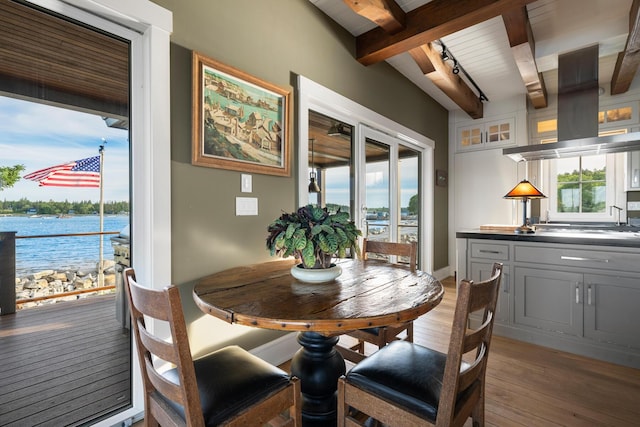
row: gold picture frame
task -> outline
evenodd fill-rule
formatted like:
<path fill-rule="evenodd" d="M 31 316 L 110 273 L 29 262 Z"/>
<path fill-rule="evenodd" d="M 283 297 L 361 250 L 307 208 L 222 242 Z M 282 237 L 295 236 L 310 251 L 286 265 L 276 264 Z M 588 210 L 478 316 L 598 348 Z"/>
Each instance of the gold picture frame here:
<path fill-rule="evenodd" d="M 282 176 L 290 176 L 291 134 L 291 91 L 265 81 L 234 68 L 197 53 L 193 52 L 192 58 L 193 62 L 192 78 L 193 86 L 192 119 L 192 165 L 226 169 L 252 173 Z"/>

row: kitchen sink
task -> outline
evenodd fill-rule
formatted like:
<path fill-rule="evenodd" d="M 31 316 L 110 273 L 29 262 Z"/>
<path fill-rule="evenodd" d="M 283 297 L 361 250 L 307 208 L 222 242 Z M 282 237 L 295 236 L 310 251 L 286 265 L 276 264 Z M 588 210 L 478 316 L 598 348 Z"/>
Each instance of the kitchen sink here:
<path fill-rule="evenodd" d="M 571 224 L 538 224 L 536 227 L 536 234 L 542 235 L 545 234 L 561 236 L 588 236 L 594 238 L 608 238 L 625 239 L 630 238 L 635 239 L 640 238 L 640 227 L 624 225 L 585 225 L 581 224 L 577 225 Z"/>

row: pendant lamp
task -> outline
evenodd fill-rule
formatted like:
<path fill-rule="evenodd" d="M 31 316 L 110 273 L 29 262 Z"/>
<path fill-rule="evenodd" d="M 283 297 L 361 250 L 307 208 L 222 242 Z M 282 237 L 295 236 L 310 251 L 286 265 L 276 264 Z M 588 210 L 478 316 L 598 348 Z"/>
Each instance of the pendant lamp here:
<path fill-rule="evenodd" d="M 314 145 L 315 139 L 310 139 L 311 145 L 311 163 L 310 182 L 307 190 L 311 193 L 320 193 L 321 190 L 316 180 L 316 176 L 314 160 Z"/>

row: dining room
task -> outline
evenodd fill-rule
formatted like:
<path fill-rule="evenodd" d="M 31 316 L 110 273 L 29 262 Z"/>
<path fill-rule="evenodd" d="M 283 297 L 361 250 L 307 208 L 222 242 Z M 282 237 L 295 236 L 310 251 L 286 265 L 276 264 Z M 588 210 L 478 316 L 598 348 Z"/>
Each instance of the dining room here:
<path fill-rule="evenodd" d="M 133 106 L 146 105 L 132 111 L 132 128 L 145 134 L 132 133 L 132 264 L 142 282 L 158 290 L 173 282 L 180 290 L 191 351 L 195 359 L 234 344 L 289 372 L 292 357 L 302 347 L 297 334 L 308 319 L 288 319 L 299 328 L 268 327 L 235 320 L 236 309 L 230 320 L 206 313 L 193 293 L 207 277 L 252 265 L 278 262 L 265 245 L 269 225 L 276 219 L 310 203 L 346 212 L 365 238 L 417 244 L 417 269 L 443 286 L 442 300 L 425 310 L 395 309 L 414 324 L 414 343 L 447 351 L 457 287 L 464 277 L 456 276 L 456 227 L 488 221 L 494 213 L 502 222 L 520 223 L 520 205 L 502 199 L 502 193 L 525 172 L 517 163 L 504 161 L 501 150 L 473 151 L 474 160 L 458 163 L 455 119 L 467 113 L 436 100 L 386 61 L 365 66 L 357 60 L 357 38 L 315 5 L 316 1 L 245 1 L 183 2 L 175 0 L 136 0 L 127 5 L 95 0 L 88 6 L 79 1 L 57 2 L 57 13 L 66 14 L 70 7 L 100 15 L 156 40 L 133 45 L 132 56 L 154 59 L 143 78 L 133 72 Z M 640 389 L 639 370 L 494 335 L 487 371 L 486 425 L 633 425 L 639 415 L 633 401 Z M 486 116 L 515 116 L 513 133 L 523 145 L 527 143 L 527 96 L 524 83 L 518 97 L 482 102 Z M 144 407 L 139 368 L 134 368 L 134 404 L 124 418 L 117 415 L 95 422 L 103 426 L 139 420 Z M 456 186 L 456 171 L 483 164 L 489 152 L 498 156 L 500 168 L 487 167 L 462 190 Z M 264 277 L 266 308 L 281 307 L 275 292 L 279 281 Z M 498 20 L 503 10 L 537 3 L 498 1 L 491 11 Z M 150 20 L 140 10 L 152 11 L 161 23 L 161 31 L 144 31 Z M 363 326 L 379 327 L 389 320 L 379 313 L 367 314 L 378 322 Z M 355 285 L 352 266 L 340 278 Z M 349 330 L 349 321 L 327 335 Z M 367 343 L 365 354 L 370 356 L 376 348 Z M 461 205 L 467 195 L 475 204 Z M 638 100 L 634 90 L 624 98 Z M 249 145 L 245 154 L 233 150 Z M 49 9 L 36 0 L 27 3 Z M 384 297 L 395 302 L 392 291 Z"/>

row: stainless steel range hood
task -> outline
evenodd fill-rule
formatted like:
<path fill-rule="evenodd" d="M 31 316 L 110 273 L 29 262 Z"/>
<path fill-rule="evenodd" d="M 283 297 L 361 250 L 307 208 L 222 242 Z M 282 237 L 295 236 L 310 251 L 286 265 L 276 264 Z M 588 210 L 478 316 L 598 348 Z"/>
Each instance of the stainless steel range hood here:
<path fill-rule="evenodd" d="M 579 156 L 632 151 L 640 150 L 640 131 L 631 133 L 598 137 L 592 137 L 567 140 L 554 143 L 540 144 L 503 149 L 503 153 L 516 161 L 528 160 L 527 161 Z"/>
<path fill-rule="evenodd" d="M 598 46 L 596 45 L 558 56 L 558 110 L 557 114 L 558 132 L 558 142 L 545 144 L 536 144 L 503 149 L 503 154 L 508 156 L 517 161 L 526 160 L 538 160 L 640 150 L 640 132 L 598 137 L 598 112 L 599 108 L 598 65 Z"/>

